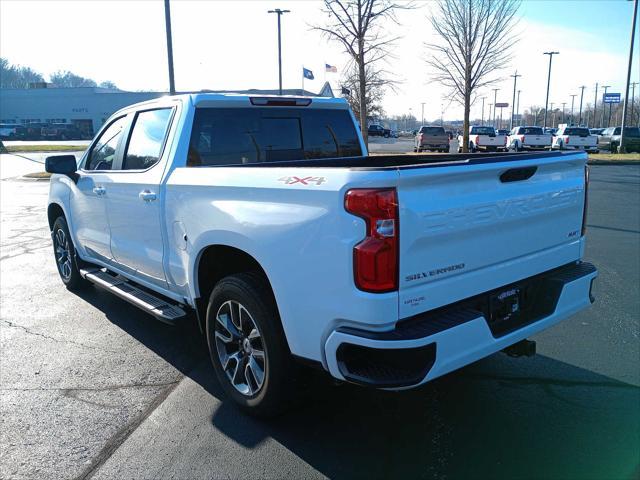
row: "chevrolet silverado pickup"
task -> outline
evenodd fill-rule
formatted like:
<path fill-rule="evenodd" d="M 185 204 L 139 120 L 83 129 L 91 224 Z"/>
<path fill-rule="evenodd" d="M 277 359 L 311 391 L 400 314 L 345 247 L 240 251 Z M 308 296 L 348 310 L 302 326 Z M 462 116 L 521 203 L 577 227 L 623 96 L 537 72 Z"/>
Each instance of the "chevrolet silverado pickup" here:
<path fill-rule="evenodd" d="M 447 134 L 442 126 L 422 126 L 419 130 L 415 138 L 414 152 L 419 152 L 432 150 L 443 153 L 449 153 L 449 135 Z"/>
<path fill-rule="evenodd" d="M 195 318 L 207 342 L 214 371 L 226 395 L 251 414 L 270 416 L 286 406 L 310 365 L 325 371 L 336 379 L 370 387 L 398 390 L 416 387 L 501 350 L 517 355 L 533 353 L 529 337 L 590 306 L 595 267 L 583 261 L 588 176 L 585 152 L 369 156 L 348 104 L 342 99 L 201 93 L 165 97 L 124 108 L 108 119 L 77 164 L 73 156 L 47 157 L 46 168 L 51 174 L 48 217 L 57 269 L 69 291 L 93 284 L 172 325 Z"/>

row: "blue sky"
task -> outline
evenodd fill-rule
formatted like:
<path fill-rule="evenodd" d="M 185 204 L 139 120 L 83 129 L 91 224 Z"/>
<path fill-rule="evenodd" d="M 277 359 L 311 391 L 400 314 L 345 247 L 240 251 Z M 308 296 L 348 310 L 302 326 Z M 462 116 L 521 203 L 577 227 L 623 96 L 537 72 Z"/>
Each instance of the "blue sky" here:
<path fill-rule="evenodd" d="M 291 10 L 283 19 L 283 80 L 285 89 L 301 87 L 302 65 L 314 71 L 316 80 L 304 82 L 308 90 L 319 91 L 326 79 L 337 88 L 348 61 L 340 46 L 323 38 L 308 26 L 323 22 L 322 2 L 284 0 L 242 1 L 171 0 L 176 84 L 178 90 L 277 88 L 277 43 L 275 17 L 266 11 L 278 7 Z M 46 75 L 62 68 L 99 81 L 112 80 L 122 89 L 164 91 L 168 88 L 163 3 L 157 0 L 93 0 L 89 1 L 65 0 L 0 0 L 0 54 L 11 62 L 29 66 Z M 570 95 L 578 93 L 580 85 L 585 85 L 585 103 L 593 102 L 595 83 L 612 85 L 611 91 L 622 92 L 626 76 L 632 3 L 624 0 L 523 0 L 520 12 L 521 39 L 515 48 L 513 62 L 496 84 L 499 102 L 511 102 L 513 83 L 509 76 L 516 70 L 523 76 L 517 81 L 523 107 L 544 105 L 548 59 L 541 52 L 558 49 L 562 53 L 553 60 L 550 103 L 571 102 Z M 430 80 L 431 73 L 424 60 L 431 54 L 424 45 L 433 34 L 427 18 L 433 2 L 417 0 L 418 9 L 398 13 L 401 26 L 386 25 L 389 34 L 403 36 L 394 49 L 395 57 L 385 66 L 402 81 L 396 90 L 387 92 L 382 106 L 388 114 L 412 113 L 418 117 L 425 101 L 425 119 L 437 119 L 447 102 L 444 89 Z M 445 112 L 445 119 L 461 118 L 462 108 L 453 103 Z M 640 80 L 639 37 L 632 80 Z M 338 74 L 324 73 L 324 63 L 337 66 Z M 472 115 L 480 116 L 481 102 L 472 106 Z M 55 55 L 46 47 L 55 38 Z M 494 96 L 489 89 L 478 96 Z"/>

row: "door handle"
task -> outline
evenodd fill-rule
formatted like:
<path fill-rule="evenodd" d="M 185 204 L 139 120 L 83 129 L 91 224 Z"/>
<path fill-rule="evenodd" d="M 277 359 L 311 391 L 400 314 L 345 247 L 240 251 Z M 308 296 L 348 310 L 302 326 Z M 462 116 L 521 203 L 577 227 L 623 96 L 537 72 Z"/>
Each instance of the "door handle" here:
<path fill-rule="evenodd" d="M 97 186 L 93 188 L 93 192 L 97 195 L 100 196 L 105 194 L 106 193 L 106 189 L 102 186 Z"/>
<path fill-rule="evenodd" d="M 151 191 L 147 189 L 145 189 L 139 193 L 139 198 L 146 202 L 148 202 L 156 200 L 156 193 Z"/>

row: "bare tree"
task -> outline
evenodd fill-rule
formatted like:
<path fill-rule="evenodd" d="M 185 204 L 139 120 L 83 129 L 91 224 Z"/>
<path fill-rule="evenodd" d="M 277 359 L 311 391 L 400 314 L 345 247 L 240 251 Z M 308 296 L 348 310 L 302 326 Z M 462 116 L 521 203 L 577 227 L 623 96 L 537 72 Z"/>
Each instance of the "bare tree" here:
<path fill-rule="evenodd" d="M 357 81 L 357 98 L 367 98 L 367 76 L 371 77 L 377 71 L 379 81 L 383 81 L 386 85 L 394 83 L 393 79 L 384 77 L 380 64 L 391 55 L 390 48 L 399 37 L 388 36 L 385 32 L 384 21 L 392 21 L 397 23 L 395 12 L 399 9 L 411 8 L 411 5 L 400 5 L 388 0 L 324 0 L 325 7 L 324 11 L 328 14 L 330 19 L 327 24 L 312 27 L 323 33 L 329 38 L 339 42 L 354 62 Z M 359 109 L 356 113 L 359 118 L 362 135 L 367 143 L 367 102 L 359 102 Z"/>
<path fill-rule="evenodd" d="M 510 51 L 517 39 L 514 29 L 517 23 L 516 16 L 521 0 L 438 0 L 430 20 L 439 42 L 426 45 L 435 53 L 426 63 L 434 70 L 433 79 L 450 89 L 450 96 L 464 106 L 463 143 L 462 150 L 467 153 L 469 142 L 469 120 L 471 104 L 475 101 L 475 94 L 477 90 L 499 81 L 498 73 L 508 65 L 512 57 Z"/>
<path fill-rule="evenodd" d="M 382 100 L 384 96 L 386 86 L 393 88 L 384 77 L 384 73 L 367 66 L 365 69 L 365 109 L 367 117 L 380 117 L 384 116 L 384 110 L 382 106 Z M 361 98 L 359 71 L 356 65 L 352 64 L 347 69 L 341 80 L 342 86 L 347 88 L 350 92 L 347 99 L 352 110 L 358 114 L 361 110 Z"/>

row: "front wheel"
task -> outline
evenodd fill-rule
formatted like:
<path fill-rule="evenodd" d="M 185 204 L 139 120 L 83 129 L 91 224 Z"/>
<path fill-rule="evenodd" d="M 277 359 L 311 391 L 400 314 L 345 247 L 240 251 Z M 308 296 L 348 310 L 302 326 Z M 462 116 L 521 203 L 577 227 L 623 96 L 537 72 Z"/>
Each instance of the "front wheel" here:
<path fill-rule="evenodd" d="M 217 378 L 228 397 L 249 414 L 262 417 L 270 417 L 282 412 L 294 397 L 296 369 L 284 335 L 273 296 L 265 280 L 257 273 L 242 273 L 224 277 L 215 287 L 210 296 L 206 319 L 206 332 L 211 358 Z"/>
<path fill-rule="evenodd" d="M 56 263 L 57 268 L 62 281 L 69 290 L 78 290 L 91 284 L 81 276 L 78 267 L 78 260 L 65 217 L 59 216 L 54 223 L 52 233 L 53 246 Z"/>

